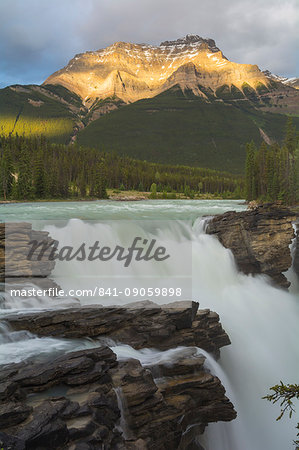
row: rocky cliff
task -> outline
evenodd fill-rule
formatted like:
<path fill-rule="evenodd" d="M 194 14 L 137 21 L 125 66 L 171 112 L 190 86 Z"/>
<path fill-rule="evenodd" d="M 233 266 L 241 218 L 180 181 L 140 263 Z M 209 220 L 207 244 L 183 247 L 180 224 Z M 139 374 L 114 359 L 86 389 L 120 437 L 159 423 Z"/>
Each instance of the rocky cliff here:
<path fill-rule="evenodd" d="M 52 249 L 50 244 L 55 242 L 50 236 L 48 232 L 32 230 L 32 224 L 19 222 L 20 223 L 0 223 L 0 281 L 9 280 L 17 278 L 44 278 L 50 275 L 56 263 L 48 258 Z M 38 255 L 28 259 L 33 240 L 50 247 L 44 253 L 40 260 L 36 259 Z"/>
<path fill-rule="evenodd" d="M 268 275 L 277 285 L 287 288 L 290 284 L 283 272 L 285 272 L 292 266 L 292 259 L 289 247 L 294 237 L 294 233 L 293 224 L 296 219 L 295 215 L 288 209 L 280 206 L 267 204 L 259 206 L 253 210 L 238 213 L 234 212 L 228 212 L 222 215 L 216 216 L 207 224 L 207 234 L 216 235 L 224 247 L 231 249 L 239 269 L 246 274 L 263 274 Z"/>
<path fill-rule="evenodd" d="M 137 349 L 146 347 L 164 350 L 182 345 L 199 347 L 217 356 L 221 347 L 231 344 L 229 338 L 223 329 L 219 321 L 219 316 L 215 313 L 208 310 L 198 310 L 198 302 L 177 302 L 160 306 L 151 302 L 132 303 L 124 307 L 120 306 L 108 307 L 86 307 L 46 311 L 35 313 L 11 314 L 5 319 L 14 330 L 27 330 L 39 336 L 48 336 L 68 338 L 76 338 L 87 337 L 91 338 L 108 337 L 112 339 L 132 346 Z"/>
<path fill-rule="evenodd" d="M 232 87 L 242 95 L 243 88 L 250 89 L 262 88 L 266 90 L 271 83 L 270 79 L 255 65 L 245 64 L 239 64 L 229 61 L 222 53 L 212 39 L 204 39 L 196 35 L 187 35 L 186 37 L 175 41 L 165 41 L 159 46 L 118 42 L 106 48 L 95 51 L 91 51 L 76 55 L 64 68 L 56 72 L 47 79 L 44 84 L 61 85 L 80 96 L 86 105 L 91 106 L 94 102 L 111 97 L 116 97 L 126 102 L 133 102 L 145 98 L 151 98 L 178 84 L 183 90 L 189 89 L 196 95 L 206 97 L 206 90 L 214 94 L 218 88 L 225 86 L 229 91 Z"/>
<path fill-rule="evenodd" d="M 198 304 L 192 303 L 161 307 L 147 303 L 119 308 L 86 308 L 51 312 L 29 313 L 23 317 L 15 315 L 7 315 L 7 323 L 15 329 L 30 329 L 40 335 L 69 336 L 112 336 L 141 348 L 159 344 L 165 350 L 180 344 L 171 360 L 162 357 L 142 365 L 137 359 L 116 358 L 114 352 L 98 340 L 93 341 L 93 348 L 64 354 L 53 360 L 41 361 L 37 357 L 31 361 L 1 367 L 0 378 L 0 440 L 5 449 L 12 448 L 16 450 L 56 448 L 78 450 L 114 449 L 187 449 L 197 435 L 201 435 L 209 422 L 233 420 L 236 416 L 233 406 L 225 395 L 225 391 L 219 379 L 210 373 L 205 366 L 205 358 L 194 345 L 199 345 L 218 354 L 220 347 L 230 342 L 220 324 L 218 316 L 210 311 L 197 311 Z M 137 335 L 132 344 L 130 337 Z"/>

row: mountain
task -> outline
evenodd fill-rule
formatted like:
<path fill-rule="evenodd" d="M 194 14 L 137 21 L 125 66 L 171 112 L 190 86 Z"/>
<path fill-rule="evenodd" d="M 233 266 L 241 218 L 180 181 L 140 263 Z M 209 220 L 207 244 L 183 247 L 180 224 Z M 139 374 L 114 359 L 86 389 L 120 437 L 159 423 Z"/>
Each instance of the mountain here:
<path fill-rule="evenodd" d="M 287 83 L 285 84 L 288 84 L 290 86 L 296 88 L 294 89 L 299 89 L 299 78 L 293 77 L 294 78 L 289 78 L 287 79 Z"/>
<path fill-rule="evenodd" d="M 182 90 L 186 89 L 190 90 L 196 95 L 206 97 L 205 89 L 210 89 L 214 92 L 222 86 L 234 86 L 241 91 L 245 84 L 250 88 L 254 89 L 261 88 L 266 90 L 270 84 L 269 79 L 259 69 L 256 65 L 240 64 L 229 61 L 216 46 L 215 41 L 211 39 L 204 39 L 198 36 L 187 35 L 185 38 L 174 41 L 165 41 L 159 46 L 141 45 L 122 42 L 118 42 L 105 49 L 76 55 L 66 67 L 56 72 L 47 79 L 44 84 L 59 84 L 74 92 L 82 98 L 84 103 L 90 105 L 94 100 L 103 99 L 114 96 L 126 102 L 134 102 L 141 99 L 154 97 L 177 84 Z"/>
<path fill-rule="evenodd" d="M 162 42 L 160 46 L 118 42 L 104 49 L 78 54 L 62 69 L 49 76 L 41 86 L 11 86 L 0 90 L 0 133 L 43 134 L 55 142 L 68 143 L 77 141 L 80 145 L 97 147 L 144 160 L 208 167 L 239 173 L 243 171 L 245 156 L 245 143 L 253 139 L 258 143 L 264 140 L 268 143 L 281 140 L 285 130 L 286 114 L 294 114 L 294 123 L 299 127 L 299 92 L 291 82 L 262 71 L 255 65 L 234 63 L 228 60 L 217 46 L 214 40 L 202 38 L 196 35 L 188 35 L 182 39 Z"/>
<path fill-rule="evenodd" d="M 250 101 L 241 100 L 237 101 L 226 100 L 216 101 L 207 101 L 199 96 L 195 96 L 192 91 L 182 91 L 177 85 L 170 89 L 151 99 L 144 99 L 117 109 L 92 122 L 78 133 L 77 140 L 79 145 L 97 147 L 121 154 L 125 154 L 138 159 L 154 162 L 180 164 L 225 170 L 232 173 L 243 173 L 246 154 L 245 144 L 253 140 L 258 144 L 264 140 L 268 143 L 281 140 L 284 134 L 286 125 L 286 115 L 265 112 L 253 107 Z M 299 126 L 299 119 L 294 117 L 294 122 Z"/>
<path fill-rule="evenodd" d="M 296 88 L 294 89 L 299 89 L 299 78 L 294 77 L 290 78 L 279 76 L 271 73 L 270 71 L 266 70 L 262 72 L 270 79 L 276 81 L 278 81 L 284 84 Z"/>
<path fill-rule="evenodd" d="M 81 114 L 86 112 L 81 100 L 76 94 L 58 85 L 54 86 L 20 85 L 13 85 L 0 90 L 0 134 L 7 134 L 43 135 L 57 143 L 68 143 L 73 135 L 83 126 L 81 119 Z"/>

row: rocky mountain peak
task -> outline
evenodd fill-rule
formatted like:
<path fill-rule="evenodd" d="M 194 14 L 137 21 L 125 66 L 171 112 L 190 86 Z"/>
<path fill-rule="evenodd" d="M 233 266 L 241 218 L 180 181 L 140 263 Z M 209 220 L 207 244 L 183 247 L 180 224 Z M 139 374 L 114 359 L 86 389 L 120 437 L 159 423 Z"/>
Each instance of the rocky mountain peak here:
<path fill-rule="evenodd" d="M 299 78 L 293 77 L 294 78 L 289 78 L 277 75 L 272 73 L 268 70 L 264 70 L 263 73 L 266 77 L 277 82 L 280 82 L 284 84 L 285 85 L 292 87 L 296 89 L 299 89 Z"/>
<path fill-rule="evenodd" d="M 106 48 L 78 55 L 70 61 L 67 66 L 49 77 L 44 84 L 60 84 L 80 96 L 85 104 L 110 97 L 116 97 L 126 102 L 133 102 L 145 98 L 153 97 L 177 85 L 183 90 L 191 90 L 195 95 L 206 96 L 199 86 L 214 92 L 223 85 L 229 89 L 233 85 L 241 91 L 244 83 L 254 89 L 261 84 L 267 86 L 270 80 L 255 66 L 233 63 L 225 57 L 212 39 L 189 34 L 182 38 L 172 41 L 165 41 L 159 46 L 121 42 L 117 42 Z"/>
<path fill-rule="evenodd" d="M 184 37 L 176 40 L 170 41 L 165 41 L 160 44 L 160 46 L 168 46 L 189 45 L 196 45 L 207 44 L 211 50 L 215 51 L 220 51 L 218 47 L 216 47 L 216 44 L 214 40 L 209 38 L 206 39 L 199 36 L 199 35 L 188 34 Z"/>

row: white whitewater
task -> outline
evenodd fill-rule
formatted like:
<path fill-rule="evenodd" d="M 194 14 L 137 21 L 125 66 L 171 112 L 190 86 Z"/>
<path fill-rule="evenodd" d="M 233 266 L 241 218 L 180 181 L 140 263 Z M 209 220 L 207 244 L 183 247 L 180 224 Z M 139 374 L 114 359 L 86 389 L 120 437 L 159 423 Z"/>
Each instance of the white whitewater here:
<path fill-rule="evenodd" d="M 183 357 L 196 358 L 202 355 L 206 358 L 204 365 L 212 374 L 217 376 L 225 387 L 227 395 L 235 405 L 237 404 L 232 387 L 224 371 L 218 362 L 211 355 L 201 348 L 191 347 L 179 347 L 163 351 L 152 349 L 146 349 L 136 350 L 128 345 L 115 344 L 111 346 L 119 361 L 126 360 L 131 358 L 139 360 L 142 366 L 146 368 L 150 368 L 158 365 L 173 366 Z M 228 426 L 224 423 L 213 424 L 209 425 L 208 429 L 204 436 L 198 437 L 198 442 L 207 450 L 219 449 L 226 450 L 233 450 L 239 448 L 239 439 L 242 429 L 242 424 L 235 421 Z M 245 445 L 241 448 L 246 450 L 252 447 Z M 197 424 L 189 424 L 190 427 Z M 155 374 L 155 369 L 152 374 Z M 126 427 L 124 422 L 123 427 Z"/>
<path fill-rule="evenodd" d="M 165 227 L 159 230 L 149 229 L 145 231 L 150 236 L 160 236 L 168 248 L 186 251 L 188 245 L 192 245 L 192 298 L 200 303 L 200 308 L 210 308 L 218 313 L 224 328 L 230 337 L 233 344 L 222 349 L 219 364 L 213 365 L 213 361 L 209 360 L 211 371 L 217 374 L 223 383 L 238 412 L 238 419 L 231 423 L 217 423 L 209 426 L 205 438 L 205 450 L 290 450 L 294 448 L 292 441 L 296 435 L 295 425 L 298 421 L 298 410 L 291 420 L 286 418 L 278 422 L 274 421 L 279 414 L 279 405 L 274 406 L 261 398 L 268 393 L 270 387 L 281 380 L 286 383 L 298 383 L 299 365 L 298 327 L 299 319 L 299 298 L 296 292 L 286 292 L 270 285 L 269 280 L 262 276 L 255 277 L 243 275 L 237 271 L 231 252 L 223 248 L 216 238 L 204 234 L 204 222 L 200 219 L 194 221 L 196 216 L 213 213 L 213 207 L 200 209 L 201 204 L 186 202 L 168 202 L 156 204 L 154 210 L 152 202 L 147 204 L 119 205 L 105 203 L 107 218 L 134 218 L 150 219 L 154 211 L 157 219 L 160 212 L 163 219 L 175 219 L 170 226 L 169 222 L 165 222 Z M 50 225 L 51 236 L 66 242 L 71 238 L 79 242 L 86 238 L 86 226 L 91 240 L 100 233 L 101 241 L 127 244 L 129 234 L 139 235 L 141 225 L 133 221 L 124 228 L 117 225 L 106 226 L 86 223 L 79 219 L 69 221 L 65 227 Z M 90 263 L 80 263 L 72 262 L 63 267 L 58 263 L 55 270 L 57 283 L 68 289 L 68 282 L 74 287 L 78 270 L 81 276 L 77 281 L 80 288 L 84 277 L 89 277 L 89 282 L 94 282 L 90 275 L 96 276 Z M 159 279 L 167 279 L 168 275 L 185 271 L 183 261 L 176 262 L 176 267 L 172 266 L 170 261 L 162 275 L 155 265 L 135 266 L 129 268 L 130 276 L 135 278 L 137 284 L 147 274 Z M 128 303 L 129 298 L 112 299 L 80 299 L 81 303 L 115 304 L 119 302 Z M 157 363 L 157 354 L 145 349 L 142 354 L 135 355 L 147 365 L 153 358 Z M 166 355 L 171 361 L 175 361 L 177 348 Z M 122 352 L 132 356 L 133 350 L 123 348 Z M 175 300 L 172 298 L 162 298 L 160 304 Z M 234 209 L 235 203 L 227 204 L 225 210 Z M 221 206 L 216 206 L 214 213 L 222 213 Z M 191 218 L 189 222 L 179 222 L 185 217 Z M 81 209 L 77 216 L 86 218 Z M 141 300 L 135 297 L 132 301 Z M 16 301 L 14 308 L 19 307 Z M 113 275 L 113 271 L 105 275 Z M 123 207 L 124 215 L 120 214 Z M 116 208 L 115 214 L 111 211 Z"/>
<path fill-rule="evenodd" d="M 49 357 L 58 356 L 64 353 L 76 350 L 89 348 L 95 345 L 93 342 L 87 339 L 77 340 L 58 339 L 49 337 L 44 337 L 40 338 L 27 331 L 12 331 L 5 322 L 0 322 L 0 365 L 4 365 L 21 362 L 27 359 L 33 359 L 41 362 Z"/>
<path fill-rule="evenodd" d="M 208 450 L 279 450 L 293 448 L 292 440 L 295 436 L 296 415 L 292 420 L 286 418 L 279 422 L 274 421 L 280 412 L 278 406 L 273 406 L 261 398 L 268 393 L 269 387 L 282 380 L 286 383 L 294 383 L 298 379 L 299 367 L 298 325 L 299 321 L 299 302 L 296 296 L 271 286 L 266 277 L 257 277 L 245 276 L 237 271 L 231 252 L 223 248 L 215 238 L 204 234 L 202 220 L 197 220 L 193 225 L 180 222 L 173 222 L 171 228 L 166 223 L 167 229 L 158 232 L 167 247 L 175 247 L 178 241 L 192 243 L 193 300 L 199 300 L 201 308 L 209 308 L 219 313 L 224 327 L 231 339 L 232 345 L 222 350 L 221 365 L 233 390 L 238 417 L 234 424 L 221 424 L 210 426 L 208 433 Z M 95 225 L 94 236 L 101 235 L 104 242 L 127 242 L 127 233 L 140 234 L 139 226 L 132 222 L 129 229 L 116 230 L 118 225 L 114 224 L 114 232 L 111 237 L 111 227 L 105 231 L 102 225 Z M 51 230 L 52 234 L 58 239 L 71 234 L 70 223 L 65 229 Z M 143 271 L 138 267 L 131 266 L 129 274 L 137 280 L 143 277 Z M 89 276 L 92 270 L 91 263 L 80 264 L 81 275 Z M 76 219 L 72 233 L 84 234 L 84 224 Z M 144 268 L 147 274 L 155 275 L 157 268 L 153 265 L 149 268 Z M 178 272 L 183 268 L 170 266 L 169 273 Z M 97 302 L 104 304 L 111 304 L 111 298 L 101 299 Z M 113 299 L 113 303 L 128 303 L 128 299 Z M 72 262 L 67 269 L 69 273 L 76 273 L 76 268 L 71 268 Z M 61 284 L 61 269 L 57 264 L 60 276 L 56 281 Z M 173 298 L 163 299 L 158 302 L 173 301 Z M 91 303 L 91 299 L 81 299 L 81 302 Z M 136 297 L 133 301 L 141 299 Z"/>
<path fill-rule="evenodd" d="M 271 405 L 262 399 L 270 387 L 282 380 L 286 383 L 293 383 L 298 380 L 299 368 L 298 326 L 299 320 L 299 298 L 280 289 L 272 287 L 263 276 L 254 277 L 242 275 L 237 271 L 230 251 L 226 250 L 213 237 L 197 233 L 195 228 L 193 244 L 193 284 L 195 299 L 197 294 L 201 306 L 211 308 L 219 313 L 224 328 L 230 336 L 232 345 L 221 350 L 221 365 L 233 389 L 238 418 L 234 424 L 222 424 L 220 428 L 223 434 L 216 435 L 217 426 L 210 426 L 208 433 L 211 443 L 208 450 L 280 450 L 293 448 L 292 440 L 296 434 L 295 426 L 298 421 L 298 411 L 291 421 L 287 417 L 279 422 L 274 422 L 279 413 L 279 407 Z M 234 446 L 229 441 L 232 430 L 238 434 Z M 228 443 L 224 444 L 223 433 Z M 239 430 L 235 427 L 239 423 Z"/>

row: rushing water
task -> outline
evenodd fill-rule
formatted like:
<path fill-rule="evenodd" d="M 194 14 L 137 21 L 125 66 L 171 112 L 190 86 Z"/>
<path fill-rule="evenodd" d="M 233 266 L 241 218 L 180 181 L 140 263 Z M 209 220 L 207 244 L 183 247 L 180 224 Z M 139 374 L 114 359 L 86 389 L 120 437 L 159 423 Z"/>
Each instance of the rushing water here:
<path fill-rule="evenodd" d="M 208 358 L 209 369 L 220 377 L 238 412 L 238 419 L 231 423 L 209 425 L 204 444 L 207 450 L 282 450 L 293 448 L 292 441 L 296 434 L 295 425 L 299 418 L 295 414 L 291 420 L 285 418 L 279 422 L 274 421 L 279 413 L 279 405 L 274 406 L 262 399 L 270 387 L 282 380 L 286 383 L 298 383 L 299 363 L 298 330 L 299 316 L 299 299 L 296 291 L 288 293 L 271 285 L 265 276 L 245 276 L 237 271 L 231 252 L 223 248 L 216 238 L 205 234 L 203 217 L 231 210 L 243 211 L 246 207 L 237 201 L 164 201 L 119 202 L 45 203 L 0 205 L 0 218 L 9 221 L 31 221 L 36 228 L 41 227 L 39 220 L 64 220 L 60 225 L 53 223 L 42 227 L 49 230 L 52 236 L 67 243 L 71 240 L 93 239 L 99 233 L 105 242 L 117 241 L 127 244 L 129 234 L 138 236 L 142 228 L 147 236 L 159 238 L 173 251 L 188 252 L 187 246 L 191 244 L 192 299 L 198 301 L 201 308 L 209 308 L 219 313 L 223 325 L 233 344 L 222 349 L 220 365 Z M 28 334 L 10 336 L 11 332 L 2 326 L 0 346 L 0 362 L 15 355 L 15 361 L 46 351 L 50 352 L 68 351 L 79 346 L 90 344 L 53 339 L 40 339 Z M 163 273 L 157 273 L 157 266 L 149 263 L 145 266 L 130 266 L 128 273 L 137 281 L 144 282 L 144 272 L 156 278 L 158 283 L 163 279 L 175 280 L 170 275 L 183 273 L 185 264 L 189 271 L 188 261 L 183 258 L 168 261 Z M 82 279 L 87 279 L 94 269 L 89 261 L 83 263 L 71 262 L 67 267 L 57 264 L 54 273 L 57 283 L 68 288 L 68 280 L 73 285 L 82 286 Z M 149 349 L 137 352 L 125 346 L 114 348 L 119 357 L 135 355 L 145 365 L 164 357 L 174 363 L 179 348 L 163 354 Z M 58 307 L 50 298 L 24 300 L 6 298 L 4 302 L 5 307 L 19 310 L 20 315 L 23 308 Z M 100 298 L 88 299 L 81 298 L 80 303 L 111 303 L 111 299 Z M 116 298 L 112 303 L 135 301 L 140 299 Z M 153 299 L 162 303 L 174 300 L 169 298 Z M 77 301 L 69 298 L 63 305 L 73 304 Z M 94 220 L 108 220 L 112 222 L 96 224 Z M 158 229 L 154 224 L 157 219 L 161 221 Z M 122 274 L 116 271 L 114 276 L 120 279 Z M 3 318 L 9 310 L 2 310 Z"/>

